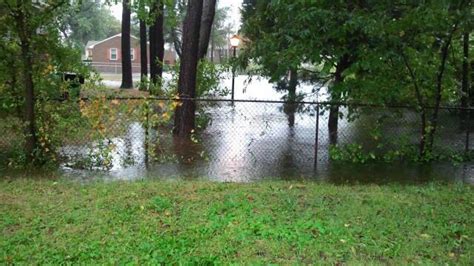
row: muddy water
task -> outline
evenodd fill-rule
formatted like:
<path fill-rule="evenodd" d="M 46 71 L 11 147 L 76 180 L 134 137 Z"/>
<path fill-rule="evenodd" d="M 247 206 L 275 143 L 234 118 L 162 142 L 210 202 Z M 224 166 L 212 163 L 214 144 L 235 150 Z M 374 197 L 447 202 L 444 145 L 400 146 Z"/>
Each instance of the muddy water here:
<path fill-rule="evenodd" d="M 326 181 L 334 183 L 418 183 L 432 180 L 474 182 L 474 164 L 455 165 L 448 163 L 439 163 L 428 165 L 406 164 L 400 163 L 363 165 L 331 162 L 328 158 L 327 112 L 320 115 L 320 126 L 317 143 L 314 110 L 314 106 L 305 106 L 306 112 L 296 114 L 294 127 L 288 127 L 288 119 L 281 104 L 243 103 L 223 103 L 206 109 L 212 116 L 212 122 L 199 137 L 199 143 L 180 146 L 174 146 L 173 150 L 182 160 L 171 160 L 159 163 L 147 163 L 144 146 L 146 133 L 140 123 L 131 123 L 125 135 L 111 139 L 117 151 L 112 153 L 112 168 L 107 171 L 98 171 L 76 170 L 65 165 L 62 170 L 67 178 L 83 180 L 99 179 L 114 180 L 137 180 L 145 178 L 184 179 L 200 179 L 229 182 L 249 182 L 270 179 L 278 179 L 293 180 L 306 179 Z M 255 100 L 280 100 L 283 94 L 275 92 L 266 79 L 254 79 L 249 84 L 246 76 L 239 76 L 236 81 L 236 99 Z M 355 123 L 342 119 L 339 126 L 341 144 L 357 140 L 371 126 L 371 121 Z M 314 87 L 303 84 L 299 90 L 307 93 L 305 101 L 326 101 L 324 88 L 313 94 Z M 401 130 L 399 126 L 394 126 L 391 131 L 397 133 Z M 230 87 L 230 80 L 224 80 L 224 86 Z M 315 151 L 316 142 L 318 146 L 317 160 Z"/>

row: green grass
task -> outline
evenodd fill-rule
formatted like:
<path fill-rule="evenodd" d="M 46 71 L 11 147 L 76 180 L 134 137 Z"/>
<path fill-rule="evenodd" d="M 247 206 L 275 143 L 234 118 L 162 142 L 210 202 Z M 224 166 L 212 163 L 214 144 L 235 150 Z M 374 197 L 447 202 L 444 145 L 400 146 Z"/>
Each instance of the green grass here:
<path fill-rule="evenodd" d="M 70 264 L 74 263 L 89 264 L 153 264 L 161 262 L 194 264 L 233 263 L 260 264 L 335 264 L 339 263 L 356 264 L 471 264 L 474 260 L 474 188 L 468 185 L 454 184 L 432 184 L 421 186 L 390 185 L 386 186 L 339 186 L 317 183 L 268 182 L 248 184 L 232 184 L 197 182 L 172 182 L 156 181 L 79 184 L 62 181 L 30 179 L 4 179 L 0 183 L 0 264 Z"/>

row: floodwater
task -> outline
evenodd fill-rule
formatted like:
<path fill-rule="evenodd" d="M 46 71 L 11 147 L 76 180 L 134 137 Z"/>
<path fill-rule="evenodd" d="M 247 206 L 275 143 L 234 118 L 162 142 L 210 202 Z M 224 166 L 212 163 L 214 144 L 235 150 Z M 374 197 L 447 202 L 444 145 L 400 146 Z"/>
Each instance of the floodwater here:
<path fill-rule="evenodd" d="M 227 182 L 249 182 L 263 180 L 315 180 L 336 183 L 417 183 L 435 180 L 474 183 L 474 164 L 433 163 L 429 165 L 421 165 L 412 163 L 370 164 L 354 164 L 329 161 L 329 146 L 327 130 L 327 112 L 320 115 L 318 138 L 316 142 L 316 117 L 314 113 L 314 106 L 304 106 L 306 111 L 295 115 L 295 127 L 289 127 L 287 115 L 283 111 L 283 104 L 236 102 L 235 104 L 223 103 L 206 108 L 212 119 L 210 125 L 199 135 L 197 144 L 174 145 L 172 149 L 168 149 L 166 153 L 172 153 L 179 159 L 152 163 L 148 163 L 145 154 L 145 129 L 137 122 L 130 124 L 125 135 L 111 139 L 117 149 L 112 154 L 112 168 L 106 171 L 80 170 L 64 165 L 61 171 L 68 178 L 84 181 L 98 179 L 113 180 L 168 179 L 197 179 Z M 281 100 L 283 94 L 276 92 L 266 79 L 253 79 L 249 84 L 247 76 L 237 76 L 236 81 L 235 99 L 244 100 Z M 359 124 L 342 119 L 339 126 L 340 143 L 351 143 L 364 128 Z M 315 91 L 314 87 L 303 84 L 298 91 L 306 93 L 305 101 L 326 101 L 324 88 Z M 231 79 L 225 79 L 222 85 L 230 88 Z M 400 126 L 396 125 L 392 128 L 397 135 Z M 318 147 L 316 159 L 315 147 L 317 142 Z"/>

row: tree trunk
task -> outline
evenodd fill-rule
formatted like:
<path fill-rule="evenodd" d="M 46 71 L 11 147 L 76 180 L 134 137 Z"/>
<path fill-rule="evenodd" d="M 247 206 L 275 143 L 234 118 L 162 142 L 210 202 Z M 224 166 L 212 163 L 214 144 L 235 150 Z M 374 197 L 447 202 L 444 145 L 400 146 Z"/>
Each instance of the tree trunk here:
<path fill-rule="evenodd" d="M 30 48 L 29 41 L 24 41 L 26 42 L 22 42 L 21 48 L 22 52 L 22 57 L 24 68 L 25 99 L 25 119 L 28 123 L 27 128 L 27 139 L 26 143 L 27 147 L 27 152 L 29 156 L 33 156 L 33 153 L 36 147 L 36 139 L 35 116 L 35 99 L 33 77 L 32 60 L 30 54 L 31 53 Z"/>
<path fill-rule="evenodd" d="M 470 62 L 470 81 L 469 97 L 470 107 L 473 108 L 474 108 L 474 70 L 473 72 L 474 66 L 474 60 Z M 470 119 L 471 122 L 474 118 L 474 110 L 471 110 Z"/>
<path fill-rule="evenodd" d="M 131 52 L 130 29 L 130 21 L 131 13 L 130 4 L 130 0 L 123 0 L 122 23 L 121 49 L 122 63 L 122 83 L 120 88 L 125 89 L 129 89 L 133 88 L 132 68 L 131 59 Z"/>
<path fill-rule="evenodd" d="M 330 106 L 330 110 L 328 122 L 329 138 L 331 145 L 336 145 L 338 141 L 338 129 L 339 109 L 339 105 L 337 104 L 341 99 L 340 93 L 333 90 L 330 91 L 331 97 L 331 101 L 336 103 Z M 347 55 L 343 55 L 337 64 L 336 69 L 334 81 L 332 85 L 333 88 L 339 86 L 344 80 L 342 73 L 350 66 L 349 55 L 345 54 Z"/>
<path fill-rule="evenodd" d="M 295 103 L 296 99 L 296 90 L 298 83 L 298 73 L 296 68 L 291 68 L 289 72 L 289 76 L 290 76 L 289 80 L 288 89 L 288 97 L 287 102 L 285 108 L 285 113 L 287 114 L 288 118 L 288 124 L 290 127 L 294 127 L 295 121 L 295 114 L 297 107 Z"/>
<path fill-rule="evenodd" d="M 21 57 L 23 72 L 23 81 L 25 89 L 24 120 L 27 123 L 24 129 L 25 139 L 25 150 L 27 161 L 32 164 L 34 160 L 34 153 L 37 147 L 37 141 L 35 117 L 35 98 L 33 76 L 33 64 L 31 46 L 30 40 L 32 35 L 26 22 L 29 19 L 23 5 L 29 5 L 32 3 L 27 3 L 17 2 L 17 13 L 15 15 L 15 22 L 19 33 L 21 52 Z"/>
<path fill-rule="evenodd" d="M 338 141 L 338 127 L 339 109 L 339 105 L 333 104 L 330 107 L 330 111 L 328 121 L 329 138 L 331 146 L 332 145 L 336 145 Z M 339 96 L 335 97 L 334 98 L 335 94 L 331 94 L 333 100 L 335 100 L 340 98 Z"/>
<path fill-rule="evenodd" d="M 419 153 L 421 158 L 425 157 L 426 155 L 426 146 L 427 126 L 427 118 L 426 109 L 423 107 L 422 107 L 420 115 L 421 115 L 421 137 L 419 147 Z"/>
<path fill-rule="evenodd" d="M 175 114 L 175 123 L 173 133 L 180 138 L 186 138 L 191 134 L 195 127 L 195 111 L 196 107 L 194 101 L 185 100 L 187 98 L 194 98 L 196 95 L 196 83 L 198 59 L 199 41 L 199 36 L 203 4 L 203 0 L 189 1 L 186 17 L 184 21 L 182 54 L 179 79 L 178 84 L 178 89 L 179 97 L 183 99 L 182 105 L 177 107 Z"/>
<path fill-rule="evenodd" d="M 178 36 L 177 29 L 172 29 L 171 31 L 171 35 L 173 40 L 173 44 L 177 55 L 180 59 L 182 56 L 182 45 L 181 41 L 180 41 Z"/>
<path fill-rule="evenodd" d="M 469 79 L 469 32 L 465 32 L 463 35 L 463 55 L 462 78 L 462 88 L 461 105 L 464 109 L 465 108 L 469 107 L 469 96 L 470 92 Z M 469 110 L 465 109 L 461 111 L 462 127 L 465 128 L 468 122 L 468 111 Z"/>
<path fill-rule="evenodd" d="M 146 24 L 144 20 L 140 20 L 139 22 L 140 28 L 140 48 L 141 72 L 141 76 L 143 82 L 147 77 L 148 75 L 148 57 L 147 32 L 147 28 Z"/>
<path fill-rule="evenodd" d="M 210 59 L 213 64 L 214 62 L 214 56 L 215 46 L 215 42 L 214 38 L 211 38 L 211 52 Z"/>
<path fill-rule="evenodd" d="M 421 158 L 425 156 L 426 145 L 427 123 L 427 116 L 426 109 L 422 94 L 416 78 L 415 73 L 409 62 L 409 61 L 403 50 L 400 50 L 399 53 L 402 56 L 404 64 L 411 78 L 415 92 L 417 103 L 418 101 L 418 106 L 420 110 L 421 124 L 421 134 L 419 146 L 419 155 Z"/>
<path fill-rule="evenodd" d="M 155 16 L 152 24 L 150 27 L 150 69 L 151 81 L 154 86 L 161 87 L 161 82 L 163 70 L 164 48 L 164 35 L 163 31 L 164 23 L 164 5 L 162 0 L 157 0 L 153 5 L 151 9 L 151 13 Z"/>
<path fill-rule="evenodd" d="M 200 30 L 199 45 L 199 59 L 204 59 L 207 53 L 208 48 L 212 29 L 214 18 L 215 17 L 216 3 L 217 0 L 204 0 Z"/>
<path fill-rule="evenodd" d="M 437 75 L 436 80 L 436 85 L 435 104 L 432 116 L 429 123 L 429 129 L 427 133 L 426 141 L 425 154 L 427 151 L 431 152 L 433 148 L 434 141 L 434 137 L 437 129 L 439 112 L 441 102 L 442 98 L 442 88 L 444 75 L 448 56 L 450 47 L 452 42 L 453 35 L 457 28 L 457 23 L 452 29 L 448 37 L 441 50 L 441 61 Z"/>

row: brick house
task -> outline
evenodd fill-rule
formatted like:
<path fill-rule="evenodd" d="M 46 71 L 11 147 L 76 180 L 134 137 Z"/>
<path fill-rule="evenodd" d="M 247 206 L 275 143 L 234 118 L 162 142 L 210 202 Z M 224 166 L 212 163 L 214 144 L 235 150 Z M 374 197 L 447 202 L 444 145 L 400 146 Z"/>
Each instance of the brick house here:
<path fill-rule="evenodd" d="M 86 44 L 85 51 L 85 57 L 97 71 L 105 73 L 121 73 L 121 33 L 100 41 L 90 41 Z M 140 65 L 141 61 L 140 54 L 141 52 L 139 39 L 135 36 L 131 36 L 131 45 L 132 73 L 140 73 Z M 171 48 L 165 49 L 164 62 L 165 65 L 174 65 L 176 61 L 176 52 Z M 148 52 L 148 59 L 149 57 L 149 50 Z"/>

